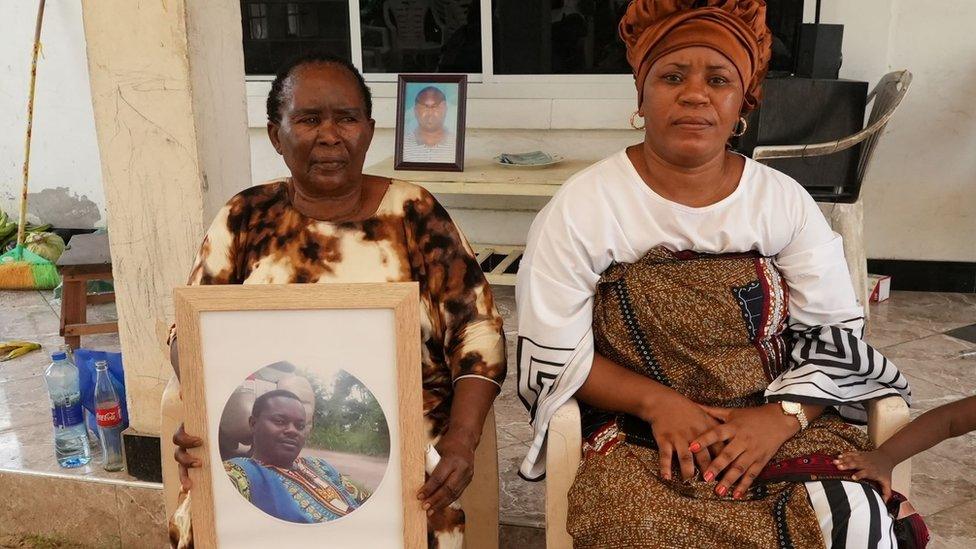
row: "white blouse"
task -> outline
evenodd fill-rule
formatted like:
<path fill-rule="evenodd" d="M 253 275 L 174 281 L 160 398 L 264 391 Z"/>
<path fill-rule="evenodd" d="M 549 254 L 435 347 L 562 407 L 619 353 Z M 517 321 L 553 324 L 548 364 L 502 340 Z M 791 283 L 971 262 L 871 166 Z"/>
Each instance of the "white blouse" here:
<path fill-rule="evenodd" d="M 520 474 L 531 481 L 544 475 L 544 440 L 550 416 L 584 383 L 593 359 L 592 306 L 597 281 L 612 263 L 633 263 L 655 247 L 715 254 L 756 251 L 772 258 L 790 288 L 790 330 L 796 340 L 789 369 L 769 386 L 765 395 L 771 400 L 787 399 L 837 405 L 843 415 L 857 421 L 865 418 L 862 401 L 897 393 L 909 399 L 908 382 L 882 356 L 862 342 L 863 311 L 857 303 L 839 235 L 833 233 L 812 197 L 791 177 L 747 158 L 739 184 L 731 195 L 714 204 L 696 209 L 664 199 L 643 182 L 624 150 L 587 168 L 570 178 L 534 221 L 520 266 L 516 294 L 519 318 L 518 390 L 531 415 L 536 435 Z M 837 365 L 836 348 L 839 344 L 844 352 L 843 364 Z"/>

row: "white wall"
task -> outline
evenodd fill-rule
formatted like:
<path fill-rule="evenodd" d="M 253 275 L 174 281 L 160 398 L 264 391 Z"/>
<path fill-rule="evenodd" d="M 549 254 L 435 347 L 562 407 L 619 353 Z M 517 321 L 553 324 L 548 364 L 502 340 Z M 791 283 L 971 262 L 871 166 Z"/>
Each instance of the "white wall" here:
<path fill-rule="evenodd" d="M 862 190 L 865 206 L 865 237 L 868 257 L 894 259 L 976 261 L 976 139 L 976 107 L 971 90 L 976 83 L 976 45 L 971 34 L 976 25 L 976 3 L 971 0 L 861 0 L 824 2 L 822 22 L 845 24 L 842 77 L 874 82 L 891 70 L 909 69 L 915 75 L 912 88 L 881 139 Z M 806 20 L 813 20 L 813 2 L 808 2 Z"/>
<path fill-rule="evenodd" d="M 976 261 L 976 103 L 973 99 L 976 86 L 976 41 L 972 35 L 976 25 L 976 3 L 971 0 L 941 0 L 924 2 L 901 0 L 894 4 L 887 61 L 891 69 L 908 68 L 915 74 L 912 88 L 880 143 L 865 186 L 865 233 L 869 257 L 886 258 Z"/>
<path fill-rule="evenodd" d="M 893 5 L 904 0 L 836 0 L 823 2 L 821 17 L 821 23 L 845 25 L 843 42 L 841 78 L 870 81 L 872 84 L 889 70 L 886 53 L 889 45 Z M 805 4 L 805 22 L 814 22 L 815 1 L 807 0 Z"/>
<path fill-rule="evenodd" d="M 38 64 L 31 159 L 29 210 L 35 217 L 62 227 L 85 228 L 105 225 L 105 205 L 89 82 L 80 0 L 47 1 L 42 32 L 43 55 Z M 0 208 L 13 216 L 16 212 L 22 178 L 30 67 L 37 1 L 0 0 L 0 136 Z"/>

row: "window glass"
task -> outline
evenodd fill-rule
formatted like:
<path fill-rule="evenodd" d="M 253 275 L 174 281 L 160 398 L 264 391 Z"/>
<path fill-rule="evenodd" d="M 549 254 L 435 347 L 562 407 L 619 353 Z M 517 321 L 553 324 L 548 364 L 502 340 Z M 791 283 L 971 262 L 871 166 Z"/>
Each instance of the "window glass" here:
<path fill-rule="evenodd" d="M 480 1 L 476 0 L 360 0 L 360 10 L 363 68 L 366 73 L 398 73 L 405 72 L 434 73 L 440 72 L 461 73 L 482 73 Z"/>

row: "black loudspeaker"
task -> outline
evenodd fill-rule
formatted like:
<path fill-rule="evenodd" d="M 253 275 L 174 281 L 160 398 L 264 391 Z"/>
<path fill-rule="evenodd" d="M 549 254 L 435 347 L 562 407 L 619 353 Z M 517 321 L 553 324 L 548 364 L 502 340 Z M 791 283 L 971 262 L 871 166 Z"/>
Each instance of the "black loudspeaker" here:
<path fill-rule="evenodd" d="M 736 150 L 751 157 L 756 145 L 800 145 L 833 141 L 854 134 L 863 128 L 868 82 L 841 80 L 825 80 L 798 78 L 769 78 L 764 81 L 763 98 L 758 109 L 749 116 L 747 132 L 734 144 Z M 832 202 L 849 202 L 855 200 L 860 190 L 856 177 L 861 144 L 844 151 L 824 156 L 766 161 L 769 165 L 794 178 L 818 200 Z"/>
<path fill-rule="evenodd" d="M 797 63 L 795 73 L 797 77 L 824 79 L 838 79 L 842 60 L 843 25 L 829 24 L 802 24 L 800 30 L 799 45 L 797 55 Z"/>

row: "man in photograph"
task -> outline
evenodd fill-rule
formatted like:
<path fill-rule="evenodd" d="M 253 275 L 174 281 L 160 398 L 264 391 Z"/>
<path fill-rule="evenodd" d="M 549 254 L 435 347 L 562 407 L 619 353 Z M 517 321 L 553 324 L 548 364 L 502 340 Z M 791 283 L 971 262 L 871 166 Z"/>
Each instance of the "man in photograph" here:
<path fill-rule="evenodd" d="M 456 135 L 444 125 L 448 114 L 448 104 L 446 94 L 436 86 L 429 86 L 422 89 L 416 96 L 414 107 L 414 115 L 416 122 L 416 128 L 404 136 L 403 155 L 403 160 L 409 162 L 422 162 L 451 163 L 455 162 L 456 146 Z"/>
<path fill-rule="evenodd" d="M 247 500 L 268 514 L 289 522 L 306 523 L 327 522 L 346 515 L 359 507 L 371 495 L 339 472 L 323 458 L 299 456 L 305 446 L 307 430 L 306 411 L 299 397 L 288 390 L 274 390 L 265 393 L 255 399 L 249 420 L 253 439 L 249 456 L 233 458 L 224 462 L 224 468 L 235 487 Z"/>

